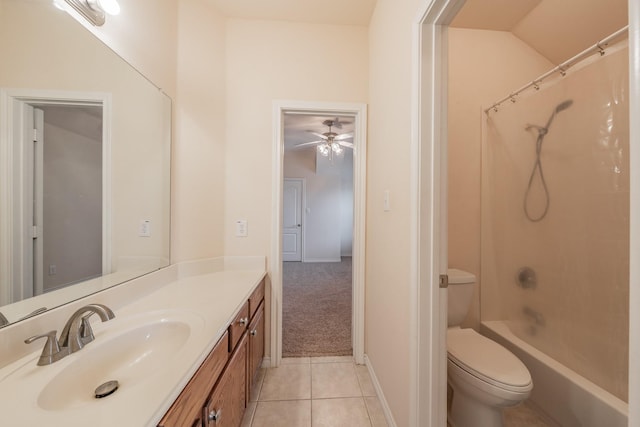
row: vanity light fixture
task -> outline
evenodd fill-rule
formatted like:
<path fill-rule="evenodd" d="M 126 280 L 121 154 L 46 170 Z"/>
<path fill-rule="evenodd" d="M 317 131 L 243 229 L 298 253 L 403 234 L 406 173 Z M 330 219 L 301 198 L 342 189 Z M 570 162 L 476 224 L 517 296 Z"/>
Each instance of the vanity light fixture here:
<path fill-rule="evenodd" d="M 65 0 L 70 6 L 95 26 L 102 26 L 105 22 L 106 18 L 105 14 L 116 15 L 120 13 L 120 7 L 117 0 Z"/>

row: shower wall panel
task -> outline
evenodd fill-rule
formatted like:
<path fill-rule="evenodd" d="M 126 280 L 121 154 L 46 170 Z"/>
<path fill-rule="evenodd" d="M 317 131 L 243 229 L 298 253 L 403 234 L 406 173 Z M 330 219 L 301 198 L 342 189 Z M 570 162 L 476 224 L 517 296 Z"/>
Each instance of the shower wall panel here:
<path fill-rule="evenodd" d="M 554 80 L 487 115 L 483 145 L 482 188 L 482 320 L 506 320 L 516 335 L 623 400 L 627 400 L 628 351 L 629 185 L 628 51 L 625 45 L 617 45 L 600 58 L 592 58 L 573 68 L 563 77 Z M 543 215 L 546 205 L 545 182 L 549 196 L 548 211 L 540 221 L 532 221 L 525 216 L 524 203 L 530 178 L 536 164 L 536 143 L 540 153 L 539 157 L 544 183 L 538 168 L 534 174 L 528 194 L 529 216 L 534 219 Z M 535 272 L 535 280 L 517 280 L 525 266 Z"/>

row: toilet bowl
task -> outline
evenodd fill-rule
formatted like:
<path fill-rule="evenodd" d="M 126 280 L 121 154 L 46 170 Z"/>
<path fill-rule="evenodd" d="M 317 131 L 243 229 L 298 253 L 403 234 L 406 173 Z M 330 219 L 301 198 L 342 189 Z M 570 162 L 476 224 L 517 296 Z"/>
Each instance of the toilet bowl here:
<path fill-rule="evenodd" d="M 452 405 L 449 416 L 449 422 L 452 427 L 498 427 L 503 425 L 502 416 L 503 408 L 517 405 L 528 397 L 533 386 L 530 374 L 525 365 L 514 355 L 504 347 L 470 329 L 451 328 L 447 331 L 448 367 L 448 381 L 453 391 Z"/>
<path fill-rule="evenodd" d="M 463 329 L 459 326 L 466 316 L 472 298 L 475 275 L 461 270 L 449 269 L 449 303 L 447 341 L 448 366 L 447 371 L 448 382 L 453 392 L 451 405 L 448 416 L 450 427 L 503 427 L 502 408 L 517 405 L 528 397 L 533 387 L 530 373 L 524 364 L 509 350 L 472 329 Z"/>

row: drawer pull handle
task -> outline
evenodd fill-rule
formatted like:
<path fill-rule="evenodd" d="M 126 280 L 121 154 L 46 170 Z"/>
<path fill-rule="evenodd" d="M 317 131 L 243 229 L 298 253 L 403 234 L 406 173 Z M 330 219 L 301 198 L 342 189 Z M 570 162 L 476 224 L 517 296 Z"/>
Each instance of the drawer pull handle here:
<path fill-rule="evenodd" d="M 256 336 L 257 334 L 257 330 L 253 330 L 250 332 L 251 336 Z"/>
<path fill-rule="evenodd" d="M 246 326 L 248 322 L 248 318 L 241 318 L 240 320 L 239 318 L 239 323 L 244 326 L 245 324 Z"/>
<path fill-rule="evenodd" d="M 211 410 L 208 416 L 208 420 L 211 421 L 220 421 L 221 417 L 221 410 L 215 411 L 216 410 Z"/>

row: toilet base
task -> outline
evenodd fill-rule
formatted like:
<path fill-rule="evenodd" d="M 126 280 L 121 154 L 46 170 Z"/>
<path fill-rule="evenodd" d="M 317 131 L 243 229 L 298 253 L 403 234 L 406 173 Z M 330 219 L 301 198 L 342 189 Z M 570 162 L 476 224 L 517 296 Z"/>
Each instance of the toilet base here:
<path fill-rule="evenodd" d="M 451 405 L 451 409 L 448 415 L 448 421 L 451 427 L 504 427 L 503 421 L 502 408 L 498 406 L 491 406 L 482 403 L 475 398 L 470 397 L 453 386 L 453 393 Z"/>

